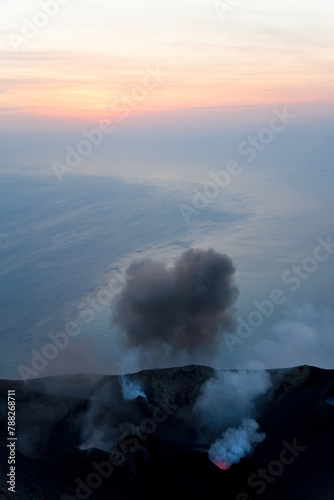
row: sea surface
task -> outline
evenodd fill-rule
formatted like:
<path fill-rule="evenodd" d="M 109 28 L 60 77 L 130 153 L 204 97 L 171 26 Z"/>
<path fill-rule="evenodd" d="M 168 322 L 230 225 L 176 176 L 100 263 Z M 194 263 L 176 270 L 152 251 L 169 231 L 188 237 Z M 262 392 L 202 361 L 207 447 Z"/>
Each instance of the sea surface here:
<path fill-rule="evenodd" d="M 34 350 L 40 351 L 48 341 L 50 332 L 63 331 L 68 321 L 77 321 L 81 325 L 80 343 L 76 338 L 53 371 L 100 371 L 111 374 L 122 354 L 118 342 L 117 329 L 110 327 L 111 307 L 105 305 L 97 310 L 93 321 L 88 324 L 80 320 L 80 312 L 117 271 L 122 275 L 131 260 L 150 257 L 169 264 L 189 247 L 212 248 L 230 255 L 236 266 L 236 279 L 240 292 L 237 308 L 237 317 L 244 318 L 254 310 L 254 300 L 261 302 L 269 297 L 273 289 L 281 289 L 287 297 L 286 304 L 276 308 L 272 316 L 233 353 L 223 347 L 220 355 L 221 367 L 236 367 L 256 359 L 252 347 L 260 339 L 271 338 L 273 325 L 284 317 L 288 302 L 298 306 L 307 303 L 317 310 L 324 308 L 333 309 L 334 288 L 332 255 L 303 281 L 297 291 L 291 291 L 282 280 L 283 274 L 313 254 L 319 238 L 333 237 L 332 205 L 334 182 L 333 162 L 328 148 L 324 150 L 320 130 L 312 147 L 303 143 L 303 128 L 296 135 L 290 134 L 288 142 L 280 138 L 250 165 L 231 151 L 228 157 L 240 160 L 243 171 L 203 207 L 192 214 L 187 224 L 180 210 L 181 204 L 194 208 L 194 195 L 203 192 L 215 173 L 225 168 L 227 157 L 219 159 L 219 149 L 210 157 L 211 143 L 193 153 L 185 154 L 180 145 L 178 162 L 167 154 L 147 157 L 137 168 L 136 175 L 129 175 L 125 165 L 136 164 L 136 159 L 130 155 L 124 164 L 125 176 L 121 176 L 122 167 L 120 159 L 117 176 L 103 168 L 94 173 L 83 170 L 65 176 L 61 184 L 51 171 L 22 166 L 15 168 L 4 164 L 0 166 L 0 305 L 1 309 L 0 338 L 1 348 L 0 377 L 18 378 L 18 365 L 30 366 Z M 150 174 L 158 164 L 156 177 Z M 40 374 L 50 374 L 49 367 Z"/>

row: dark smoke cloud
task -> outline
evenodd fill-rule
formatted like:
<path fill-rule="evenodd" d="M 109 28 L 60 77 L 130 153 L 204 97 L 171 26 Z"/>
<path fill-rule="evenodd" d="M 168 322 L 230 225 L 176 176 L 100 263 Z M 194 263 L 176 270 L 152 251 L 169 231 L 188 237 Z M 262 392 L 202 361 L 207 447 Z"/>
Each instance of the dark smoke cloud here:
<path fill-rule="evenodd" d="M 233 306 L 238 296 L 238 290 L 234 281 L 235 268 L 230 257 L 212 250 L 189 249 L 178 258 L 172 267 L 148 259 L 133 262 L 127 270 L 127 275 L 131 276 L 122 292 L 117 296 L 114 306 L 112 322 L 120 327 L 121 339 L 124 348 L 142 349 L 151 356 L 164 355 L 172 359 L 179 353 L 190 355 L 197 353 L 213 356 L 219 347 L 220 341 L 218 326 L 224 331 L 232 331 L 236 328 L 235 312 Z"/>

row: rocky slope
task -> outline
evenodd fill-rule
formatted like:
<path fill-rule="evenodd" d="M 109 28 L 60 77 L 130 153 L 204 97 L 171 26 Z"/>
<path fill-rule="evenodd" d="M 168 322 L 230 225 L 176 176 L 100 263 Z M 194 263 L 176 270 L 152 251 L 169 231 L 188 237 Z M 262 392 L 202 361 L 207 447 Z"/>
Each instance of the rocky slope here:
<path fill-rule="evenodd" d="M 194 409 L 207 381 L 217 379 L 219 373 L 209 367 L 188 366 L 186 367 L 143 371 L 126 377 L 85 375 L 53 377 L 31 381 L 26 385 L 18 381 L 0 381 L 1 408 L 0 413 L 0 498 L 25 500 L 82 499 L 191 499 L 252 500 L 259 497 L 263 500 L 334 500 L 334 485 L 332 479 L 334 471 L 334 372 L 305 366 L 289 370 L 273 370 L 269 372 L 272 387 L 256 400 L 256 418 L 266 438 L 238 463 L 223 471 L 209 460 L 208 451 L 212 441 L 210 434 L 216 424 L 213 405 L 207 408 L 206 432 L 202 420 L 197 418 Z M 6 483 L 8 470 L 7 390 L 15 390 L 17 442 L 16 447 L 16 494 L 8 492 Z M 238 407 L 239 397 L 236 392 L 234 406 Z M 227 405 L 222 412 L 229 413 L 232 409 Z"/>

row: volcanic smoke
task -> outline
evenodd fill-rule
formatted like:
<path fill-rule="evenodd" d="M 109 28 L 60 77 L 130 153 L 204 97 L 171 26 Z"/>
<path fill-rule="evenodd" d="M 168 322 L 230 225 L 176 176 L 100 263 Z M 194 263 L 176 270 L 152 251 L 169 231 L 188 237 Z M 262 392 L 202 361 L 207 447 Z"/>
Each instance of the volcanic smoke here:
<path fill-rule="evenodd" d="M 141 349 L 146 358 L 153 360 L 165 358 L 171 363 L 176 360 L 181 353 L 192 356 L 191 361 L 196 360 L 196 353 L 210 360 L 215 356 L 220 345 L 219 327 L 224 331 L 233 331 L 236 327 L 235 312 L 233 306 L 238 298 L 238 290 L 234 282 L 235 268 L 230 257 L 212 250 L 189 249 L 182 254 L 171 267 L 149 259 L 133 262 L 128 268 L 126 274 L 131 277 L 122 291 L 116 298 L 113 311 L 112 324 L 119 326 L 122 346 L 126 349 Z"/>
<path fill-rule="evenodd" d="M 263 441 L 266 436 L 259 432 L 259 425 L 254 418 L 257 414 L 259 396 L 270 398 L 272 393 L 273 382 L 268 372 L 260 370 L 236 370 L 234 371 L 221 371 L 203 385 L 202 390 L 194 405 L 192 412 L 202 430 L 206 440 L 213 442 L 209 450 L 209 457 L 212 462 L 223 470 L 227 470 L 231 465 L 237 463 L 254 449 L 255 445 Z"/>
<path fill-rule="evenodd" d="M 113 310 L 112 324 L 118 325 L 122 343 L 132 361 L 138 362 L 138 354 L 141 361 L 145 360 L 152 365 L 162 359 L 171 365 L 184 360 L 196 362 L 199 358 L 212 363 L 219 350 L 222 332 L 233 331 L 236 327 L 235 311 L 234 306 L 238 296 L 238 290 L 234 281 L 235 268 L 231 259 L 226 255 L 212 250 L 191 249 L 184 252 L 171 267 L 149 259 L 132 262 L 125 273 L 130 277 L 124 288 L 115 299 Z M 191 411 L 190 419 L 197 418 L 202 428 L 205 439 L 213 443 L 210 448 L 209 457 L 219 467 L 226 470 L 232 464 L 237 463 L 259 443 L 264 439 L 265 435 L 258 432 L 259 426 L 252 417 L 257 397 L 266 392 L 271 385 L 270 377 L 265 373 L 238 371 L 223 373 L 205 384 L 202 392 Z M 139 395 L 145 396 L 141 388 L 124 377 L 120 379 L 124 400 L 133 400 Z"/>
<path fill-rule="evenodd" d="M 237 464 L 246 454 L 251 452 L 255 445 L 261 442 L 265 439 L 265 434 L 258 433 L 259 425 L 254 419 L 247 419 L 242 421 L 242 425 L 237 428 L 230 428 L 223 434 L 221 438 L 216 440 L 211 446 L 209 450 L 209 457 L 212 462 L 220 468 L 224 470 L 228 470 L 232 464 Z"/>
<path fill-rule="evenodd" d="M 139 396 L 140 396 L 146 399 L 146 396 L 144 392 L 141 388 L 139 384 L 134 381 L 129 380 L 126 376 L 122 375 L 121 377 L 120 375 L 120 380 L 122 392 L 123 399 L 126 401 L 130 401 L 134 400 Z"/>

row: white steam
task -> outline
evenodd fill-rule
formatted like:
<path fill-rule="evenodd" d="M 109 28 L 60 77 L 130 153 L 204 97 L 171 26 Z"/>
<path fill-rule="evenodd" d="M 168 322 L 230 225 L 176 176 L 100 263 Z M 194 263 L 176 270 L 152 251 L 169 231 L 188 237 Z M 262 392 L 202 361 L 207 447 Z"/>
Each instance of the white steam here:
<path fill-rule="evenodd" d="M 122 393 L 123 399 L 126 401 L 130 401 L 134 400 L 139 396 L 140 396 L 146 399 L 146 395 L 137 382 L 129 380 L 126 376 L 122 375 L 120 378 Z"/>
<path fill-rule="evenodd" d="M 200 395 L 197 400 L 194 406 L 194 413 L 199 419 L 201 424 L 214 432 L 216 436 L 229 427 L 234 427 L 239 425 L 243 419 L 252 417 L 256 409 L 257 398 L 261 395 L 265 394 L 272 386 L 272 382 L 269 373 L 263 370 L 239 370 L 237 371 L 225 371 L 217 372 L 217 376 L 208 380 L 204 385 Z"/>
<path fill-rule="evenodd" d="M 284 368 L 307 364 L 312 366 L 316 366 L 320 368 L 329 369 L 333 369 L 334 347 L 334 313 L 329 309 L 316 309 L 308 303 L 298 307 L 290 305 L 285 314 L 285 319 L 274 324 L 271 329 L 271 338 L 263 339 L 255 345 L 255 350 L 260 361 L 268 368 Z"/>
<path fill-rule="evenodd" d="M 114 395 L 109 383 L 105 383 L 100 387 L 91 395 L 88 409 L 84 416 L 82 424 L 81 441 L 79 448 L 83 450 L 91 448 L 96 448 L 104 451 L 109 452 L 114 448 L 114 438 L 112 430 L 112 422 L 113 418 L 112 411 L 112 407 L 111 403 L 114 398 Z M 107 407 L 109 410 L 107 419 L 103 412 Z"/>
<path fill-rule="evenodd" d="M 259 424 L 254 419 L 245 419 L 238 428 L 230 428 L 218 439 L 212 444 L 209 450 L 209 457 L 212 462 L 219 467 L 226 470 L 233 464 L 238 464 L 242 458 L 252 451 L 255 445 L 261 442 L 265 439 L 265 434 L 258 432 L 259 428 Z"/>
<path fill-rule="evenodd" d="M 86 440 L 85 440 L 80 444 L 79 449 L 84 450 L 94 448 L 108 452 L 112 451 L 114 444 L 111 439 L 106 439 L 106 435 L 107 431 L 105 428 L 100 429 L 96 428 L 93 428 L 90 435 L 88 435 Z"/>
<path fill-rule="evenodd" d="M 218 372 L 217 376 L 207 381 L 204 385 L 201 393 L 194 406 L 194 413 L 203 429 L 205 440 L 214 441 L 209 450 L 209 457 L 211 461 L 223 469 L 227 469 L 233 464 L 237 463 L 254 449 L 255 445 L 264 440 L 265 435 L 259 431 L 259 424 L 255 421 L 260 403 L 259 399 L 261 395 L 265 399 L 271 397 L 272 381 L 268 372 L 261 370 L 241 370 L 237 371 L 226 371 Z"/>

